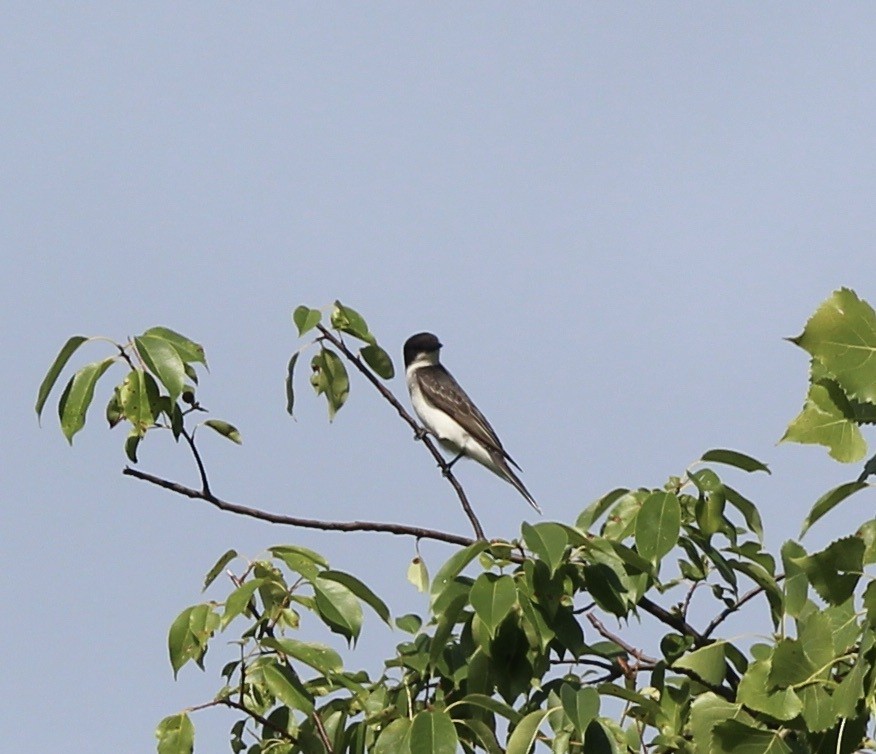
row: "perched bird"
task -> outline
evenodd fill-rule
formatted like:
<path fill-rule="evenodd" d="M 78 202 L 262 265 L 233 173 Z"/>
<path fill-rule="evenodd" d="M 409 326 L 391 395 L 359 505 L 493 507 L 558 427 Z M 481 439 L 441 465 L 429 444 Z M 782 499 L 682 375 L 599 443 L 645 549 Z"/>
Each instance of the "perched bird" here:
<path fill-rule="evenodd" d="M 429 432 L 437 437 L 442 446 L 455 454 L 448 467 L 464 456 L 477 461 L 514 486 L 537 512 L 541 512 L 538 505 L 511 467 L 520 468 L 506 452 L 491 425 L 453 377 L 439 361 L 439 350 L 443 346 L 434 334 L 424 332 L 412 336 L 404 343 L 404 359 L 406 370 L 406 380 L 414 410 Z"/>

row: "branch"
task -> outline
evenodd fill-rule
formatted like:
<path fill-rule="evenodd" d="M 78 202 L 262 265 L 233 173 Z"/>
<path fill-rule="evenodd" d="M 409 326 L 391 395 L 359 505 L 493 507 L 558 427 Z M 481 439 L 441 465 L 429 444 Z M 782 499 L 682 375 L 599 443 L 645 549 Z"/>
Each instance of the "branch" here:
<path fill-rule="evenodd" d="M 630 655 L 642 663 L 652 666 L 656 665 L 658 661 L 644 654 L 642 650 L 637 649 L 618 636 L 610 632 L 592 612 L 587 614 L 588 619 L 600 635 L 618 645 Z"/>
<path fill-rule="evenodd" d="M 223 511 L 254 518 L 276 524 L 332 531 L 370 531 L 412 536 L 418 539 L 430 539 L 463 546 L 472 545 L 477 540 L 450 533 L 424 528 L 396 524 L 362 521 L 336 522 L 302 518 L 278 514 L 222 500 L 206 490 L 199 490 L 126 466 L 122 473 L 190 498 L 202 500 Z"/>
<path fill-rule="evenodd" d="M 374 375 L 362 362 L 358 355 L 352 352 L 341 339 L 332 334 L 324 325 L 316 325 L 323 337 L 331 343 L 366 377 L 382 396 L 396 411 L 399 415 L 413 430 L 417 439 L 420 439 L 430 452 L 440 468 L 443 475 L 453 487 L 456 492 L 462 506 L 473 527 L 477 539 L 486 539 L 480 523 L 475 514 L 459 481 L 453 474 L 450 466 L 429 437 L 424 434 L 422 429 L 419 425 L 389 390 Z"/>
<path fill-rule="evenodd" d="M 734 604 L 721 611 L 707 626 L 701 635 L 705 638 L 708 638 L 724 620 L 739 609 L 749 601 L 764 591 L 764 586 L 756 586 L 737 600 Z M 777 583 L 785 578 L 784 574 L 779 574 L 775 579 Z"/>
<path fill-rule="evenodd" d="M 695 629 L 680 616 L 665 609 L 644 596 L 639 599 L 638 605 L 643 610 L 667 625 L 673 628 L 681 633 L 694 639 L 695 645 L 700 646 L 709 643 L 706 636 Z"/>

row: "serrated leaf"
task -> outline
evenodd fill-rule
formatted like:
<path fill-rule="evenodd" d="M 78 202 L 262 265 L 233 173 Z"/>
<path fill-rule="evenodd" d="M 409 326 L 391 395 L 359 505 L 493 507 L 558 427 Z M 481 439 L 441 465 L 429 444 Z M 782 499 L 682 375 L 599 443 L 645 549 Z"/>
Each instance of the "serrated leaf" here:
<path fill-rule="evenodd" d="M 293 378 L 295 366 L 300 355 L 300 351 L 296 351 L 290 358 L 287 368 L 286 380 L 285 381 L 287 402 L 286 407 L 287 412 L 290 416 L 294 416 L 294 385 Z"/>
<path fill-rule="evenodd" d="M 853 494 L 870 486 L 866 483 L 862 482 L 850 482 L 838 486 L 832 489 L 820 497 L 813 506 L 811 510 L 804 520 L 800 536 L 804 536 L 811 526 L 823 516 L 835 507 Z"/>
<path fill-rule="evenodd" d="M 740 452 L 724 449 L 712 449 L 703 454 L 701 460 L 705 462 L 714 462 L 732 466 L 748 472 L 763 471 L 771 473 L 767 465 L 756 459 Z"/>
<path fill-rule="evenodd" d="M 656 563 L 673 549 L 677 543 L 680 534 L 681 508 L 677 495 L 667 492 L 655 492 L 646 498 L 636 518 L 635 537 L 639 554 L 652 562 Z"/>
<path fill-rule="evenodd" d="M 85 424 L 87 411 L 93 399 L 95 386 L 98 380 L 115 361 L 115 357 L 110 357 L 99 362 L 94 362 L 85 366 L 75 373 L 68 383 L 59 403 L 59 415 L 62 432 L 71 445 L 73 436 L 83 428 Z"/>
<path fill-rule="evenodd" d="M 307 332 L 315 327 L 321 320 L 322 314 L 318 309 L 314 309 L 301 305 L 294 310 L 292 317 L 294 323 L 298 329 L 299 338 Z"/>
<path fill-rule="evenodd" d="M 260 668 L 266 685 L 271 692 L 278 700 L 291 709 L 300 710 L 307 715 L 313 714 L 313 699 L 311 695 L 305 688 L 292 670 L 275 662 L 271 662 Z"/>
<path fill-rule="evenodd" d="M 285 637 L 264 637 L 260 643 L 264 648 L 274 649 L 307 665 L 325 675 L 335 674 L 343 670 L 343 663 L 339 654 L 333 649 L 325 644 L 314 642 L 305 642 Z"/>
<path fill-rule="evenodd" d="M 349 378 L 345 367 L 341 359 L 333 351 L 323 348 L 311 360 L 312 373 L 310 379 L 312 385 L 317 394 L 325 394 L 327 402 L 330 422 L 337 412 L 345 403 L 349 394 Z"/>
<path fill-rule="evenodd" d="M 410 733 L 410 748 L 411 754 L 457 754 L 458 739 L 455 727 L 451 718 L 446 712 L 425 710 L 418 713 L 413 720 Z"/>
<path fill-rule="evenodd" d="M 707 692 L 696 697 L 691 704 L 690 724 L 695 752 L 710 753 L 711 739 L 711 733 L 714 726 L 727 720 L 737 719 L 743 723 L 753 724 L 754 720 L 748 713 L 743 710 L 742 705 L 732 703 L 718 696 L 712 692 Z"/>
<path fill-rule="evenodd" d="M 868 303 L 861 300 L 851 289 L 841 288 L 822 303 L 807 323 L 802 334 L 790 340 L 811 354 L 834 376 L 847 395 L 871 403 L 876 403 L 876 334 L 876 313 Z"/>
<path fill-rule="evenodd" d="M 792 441 L 803 444 L 817 444 L 827 447 L 832 458 L 845 463 L 859 461 L 866 455 L 867 445 L 855 419 L 854 412 L 845 396 L 837 384 L 829 380 L 823 380 L 810 386 L 802 411 L 789 425 L 780 442 Z"/>
<path fill-rule="evenodd" d="M 838 716 L 836 706 L 832 697 L 821 685 L 811 685 L 801 689 L 798 693 L 803 704 L 802 716 L 809 730 L 815 732 L 820 732 L 832 728 Z"/>
<path fill-rule="evenodd" d="M 344 306 L 340 302 L 336 300 L 331 315 L 331 324 L 333 328 L 349 334 L 370 344 L 375 344 L 375 338 L 370 332 L 367 324 L 362 316 L 356 311 L 349 307 Z"/>
<path fill-rule="evenodd" d="M 816 669 L 805 653 L 802 643 L 798 639 L 785 638 L 778 641 L 773 651 L 769 676 L 769 682 L 772 687 L 784 688 L 797 685 L 807 680 L 815 673 Z"/>
<path fill-rule="evenodd" d="M 391 625 L 390 614 L 389 609 L 383 600 L 378 597 L 369 587 L 357 578 L 348 573 L 339 571 L 327 570 L 320 573 L 320 578 L 334 581 L 341 584 L 346 587 L 357 597 L 371 607 L 384 622 Z"/>
<path fill-rule="evenodd" d="M 376 344 L 371 344 L 360 349 L 360 353 L 365 362 L 369 365 L 376 374 L 386 380 L 392 379 L 395 373 L 392 359 L 386 351 Z"/>
<path fill-rule="evenodd" d="M 163 718 L 156 729 L 155 736 L 158 741 L 157 748 L 158 754 L 189 754 L 193 753 L 194 735 L 194 728 L 189 717 L 185 712 Z"/>
<path fill-rule="evenodd" d="M 229 563 L 239 555 L 235 549 L 229 549 L 220 557 L 206 575 L 202 591 L 205 591 L 222 572 Z"/>
<path fill-rule="evenodd" d="M 434 608 L 436 602 L 443 592 L 454 580 L 468 564 L 489 547 L 489 543 L 483 539 L 478 541 L 458 551 L 448 559 L 438 572 L 432 583 L 430 591 L 430 605 Z"/>
<path fill-rule="evenodd" d="M 852 719 L 856 714 L 858 703 L 864 696 L 864 677 L 868 663 L 860 656 L 852 669 L 838 685 L 833 694 L 834 711 L 836 715 Z M 872 694 L 872 685 L 869 694 Z"/>
<path fill-rule="evenodd" d="M 423 559 L 418 556 L 413 558 L 408 568 L 406 576 L 408 581 L 415 586 L 419 592 L 424 593 L 429 589 L 429 579 L 427 567 Z"/>
<path fill-rule="evenodd" d="M 204 349 L 201 345 L 193 341 L 177 332 L 165 327 L 157 326 L 144 331 L 143 335 L 159 337 L 167 342 L 176 350 L 183 362 L 190 363 L 188 362 L 200 363 L 207 367 Z"/>
<path fill-rule="evenodd" d="M 547 522 L 533 525 L 523 522 L 521 529 L 524 540 L 528 548 L 549 567 L 552 576 L 562 561 L 568 541 L 568 537 L 564 528 L 556 523 Z"/>
<path fill-rule="evenodd" d="M 508 739 L 506 749 L 507 754 L 528 754 L 530 751 L 538 735 L 539 728 L 551 710 L 542 709 L 532 712 L 523 717 L 514 729 Z"/>
<path fill-rule="evenodd" d="M 779 720 L 790 720 L 797 716 L 802 710 L 802 702 L 791 688 L 774 691 L 770 691 L 769 678 L 771 666 L 769 661 L 757 661 L 751 664 L 739 684 L 737 696 L 738 701 L 750 709 L 763 712 Z"/>
<path fill-rule="evenodd" d="M 836 541 L 820 552 L 799 559 L 795 561 L 805 572 L 812 586 L 821 597 L 831 604 L 838 605 L 849 599 L 862 574 L 863 566 L 864 542 L 857 537 L 851 536 Z"/>
<path fill-rule="evenodd" d="M 475 581 L 471 588 L 469 595 L 469 600 L 477 615 L 483 622 L 491 636 L 495 635 L 497 629 L 517 601 L 517 591 L 512 577 L 507 575 L 498 575 L 491 573 L 482 573 Z"/>
<path fill-rule="evenodd" d="M 184 389 L 186 377 L 183 361 L 175 347 L 168 341 L 156 335 L 142 335 L 134 338 L 134 343 L 139 355 L 150 371 L 165 387 L 172 402 L 176 401 Z"/>
<path fill-rule="evenodd" d="M 592 720 L 598 715 L 600 707 L 600 698 L 598 692 L 593 687 L 584 687 L 576 689 L 568 684 L 563 684 L 560 690 L 560 696 L 563 710 L 578 732 L 583 735 Z"/>
<path fill-rule="evenodd" d="M 352 591 L 342 584 L 319 576 L 312 581 L 315 594 L 315 606 L 320 617 L 331 630 L 342 635 L 350 641 L 355 642 L 359 635 L 363 620 L 361 604 Z"/>
<path fill-rule="evenodd" d="M 716 642 L 683 655 L 672 663 L 672 668 L 682 668 L 693 672 L 699 678 L 713 685 L 723 684 L 726 672 L 725 649 L 725 642 Z"/>
<path fill-rule="evenodd" d="M 791 754 L 792 750 L 784 741 L 782 731 L 765 730 L 749 726 L 735 720 L 730 720 L 716 724 L 712 730 L 712 742 L 709 750 L 710 754 Z"/>
<path fill-rule="evenodd" d="M 240 433 L 236 427 L 226 421 L 217 419 L 210 419 L 203 422 L 203 424 L 209 427 L 228 439 L 237 444 L 242 444 L 242 438 Z"/>
<path fill-rule="evenodd" d="M 35 406 L 35 410 L 39 419 L 47 399 L 61 372 L 71 357 L 80 346 L 89 339 L 84 336 L 72 336 L 65 342 L 43 379 L 39 388 L 37 399 Z"/>

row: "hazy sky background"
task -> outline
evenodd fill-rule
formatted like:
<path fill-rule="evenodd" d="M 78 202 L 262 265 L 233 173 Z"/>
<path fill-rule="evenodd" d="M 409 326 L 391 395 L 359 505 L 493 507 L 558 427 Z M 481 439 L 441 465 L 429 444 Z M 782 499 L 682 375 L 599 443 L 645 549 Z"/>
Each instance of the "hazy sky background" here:
<path fill-rule="evenodd" d="M 101 414 L 117 370 L 99 384 L 94 413 L 71 450 L 57 429 L 54 394 L 40 430 L 32 409 L 38 383 L 60 345 L 72 333 L 123 338 L 162 323 L 204 343 L 212 371 L 202 379 L 201 402 L 244 433 L 243 447 L 206 435 L 201 443 L 217 495 L 268 510 L 338 520 L 371 518 L 470 533 L 454 495 L 409 431 L 359 378 L 333 426 L 300 373 L 298 422 L 284 414 L 283 367 L 298 343 L 289 314 L 298 303 L 324 308 L 336 297 L 361 311 L 400 367 L 400 344 L 415 331 L 431 329 L 445 342 L 444 361 L 492 421 L 549 519 L 572 521 L 586 504 L 615 486 L 660 485 L 712 446 L 741 449 L 770 463 L 772 477 L 727 472 L 727 479 L 761 505 L 771 545 L 797 535 L 803 515 L 822 492 L 859 472 L 832 462 L 820 448 L 775 444 L 803 402 L 806 354 L 784 341 L 834 288 L 848 284 L 873 302 L 876 165 L 876 8 L 866 3 L 463 4 L 119 3 L 65 4 L 6 2 L 0 43 L 0 123 L 3 352 L 2 512 L 2 647 L 6 694 L 1 737 L 9 752 L 33 748 L 109 754 L 153 751 L 152 730 L 163 716 L 211 698 L 229 649 L 218 639 L 203 674 L 191 665 L 174 683 L 166 652 L 166 629 L 182 609 L 201 600 L 202 575 L 229 546 L 253 557 L 279 542 L 305 544 L 367 580 L 398 615 L 425 607 L 404 578 L 414 543 L 387 535 L 313 533 L 240 519 L 121 476 L 124 430 L 107 431 Z M 489 536 L 513 537 L 533 512 L 511 487 L 471 463 L 457 468 Z M 168 437 L 149 437 L 141 450 L 141 468 L 188 483 L 197 482 L 191 460 Z M 804 542 L 813 549 L 870 517 L 870 493 L 861 493 L 816 526 Z M 357 662 L 372 670 L 402 637 L 368 614 Z M 228 714 L 209 710 L 195 715 L 197 752 L 227 751 Z M 422 550 L 433 574 L 451 549 L 427 544 Z M 758 606 L 745 625 L 768 631 L 766 610 Z M 110 353 L 95 343 L 76 362 Z M 391 386 L 408 403 L 402 378 Z"/>

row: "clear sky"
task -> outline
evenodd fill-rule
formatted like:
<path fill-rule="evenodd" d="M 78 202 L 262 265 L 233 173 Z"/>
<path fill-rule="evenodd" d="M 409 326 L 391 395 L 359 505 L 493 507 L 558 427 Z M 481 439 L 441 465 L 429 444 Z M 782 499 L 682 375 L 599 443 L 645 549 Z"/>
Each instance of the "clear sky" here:
<path fill-rule="evenodd" d="M 794 535 L 815 497 L 859 471 L 832 463 L 820 448 L 775 445 L 803 401 L 806 355 L 785 341 L 833 288 L 847 284 L 874 301 L 876 8 L 868 3 L 519 4 L 57 3 L 9 2 L 0 32 L 0 217 L 4 411 L 2 417 L 2 659 L 6 692 L 0 734 L 9 752 L 33 748 L 108 754 L 153 750 L 152 730 L 160 718 L 213 695 L 225 650 L 219 644 L 208 656 L 208 675 L 188 666 L 174 683 L 166 652 L 166 631 L 179 610 L 200 600 L 202 575 L 229 546 L 255 558 L 269 545 L 293 542 L 311 547 L 368 581 L 399 615 L 425 606 L 403 579 L 414 543 L 384 535 L 327 535 L 241 520 L 121 476 L 123 430 L 107 431 L 100 415 L 112 383 L 98 387 L 97 411 L 71 450 L 57 430 L 53 400 L 39 429 L 33 411 L 36 388 L 56 350 L 71 333 L 124 337 L 161 323 L 204 343 L 212 370 L 202 381 L 201 402 L 241 429 L 244 446 L 205 436 L 203 448 L 217 494 L 244 504 L 313 517 L 396 521 L 469 533 L 453 493 L 405 426 L 359 379 L 333 426 L 300 374 L 298 422 L 284 414 L 283 367 L 297 342 L 289 313 L 301 302 L 319 308 L 338 298 L 360 310 L 398 365 L 404 338 L 426 328 L 444 341 L 443 359 L 491 420 L 549 519 L 572 521 L 585 504 L 615 486 L 659 485 L 712 446 L 741 449 L 771 464 L 773 477 L 727 476 L 762 507 L 770 544 Z M 512 488 L 471 463 L 458 471 L 489 535 L 511 537 L 533 512 Z M 166 437 L 149 438 L 141 450 L 141 468 L 193 484 L 197 480 L 189 458 Z M 863 492 L 816 526 L 805 544 L 816 547 L 868 518 L 871 502 Z M 230 717 L 209 710 L 195 717 L 200 752 L 225 751 Z M 403 637 L 367 620 L 359 662 L 370 668 Z M 422 549 L 433 574 L 450 550 L 428 545 Z M 95 344 L 83 355 L 97 358 L 108 351 Z M 391 387 L 407 401 L 400 377 Z"/>

